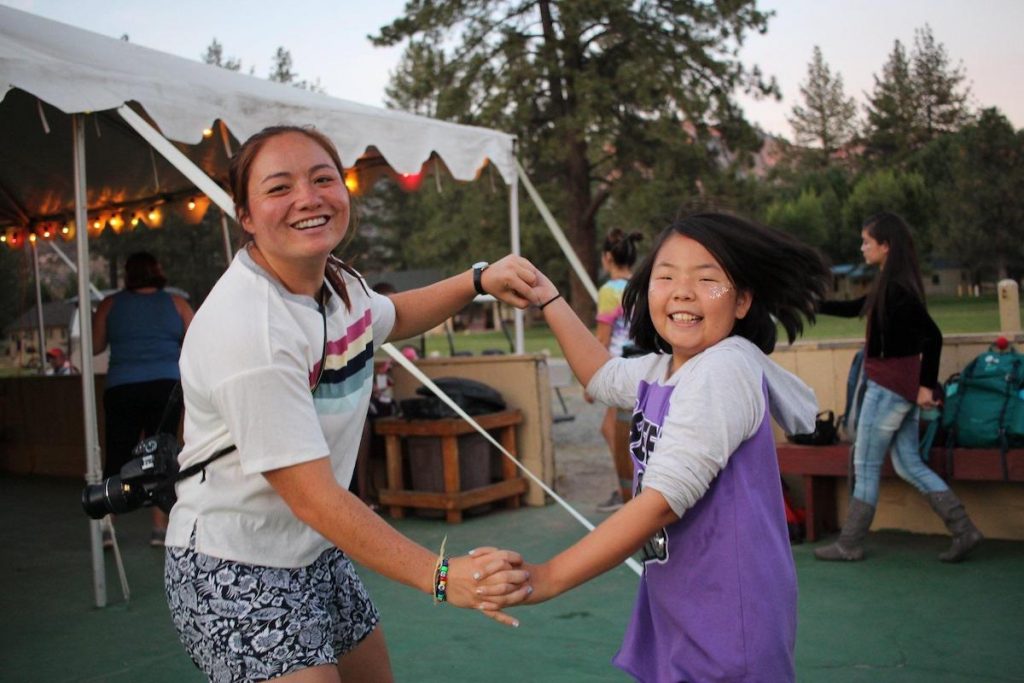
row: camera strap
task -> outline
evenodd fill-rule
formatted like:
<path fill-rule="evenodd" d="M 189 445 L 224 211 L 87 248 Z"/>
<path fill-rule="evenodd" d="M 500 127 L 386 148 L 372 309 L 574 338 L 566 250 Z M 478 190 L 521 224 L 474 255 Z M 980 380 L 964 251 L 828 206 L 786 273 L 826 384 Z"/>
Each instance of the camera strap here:
<path fill-rule="evenodd" d="M 205 468 L 213 462 L 229 454 L 237 449 L 236 445 L 232 444 L 216 452 L 209 457 L 182 470 L 172 476 L 167 478 L 154 488 L 154 494 L 173 487 L 178 482 L 194 475 L 202 471 L 202 477 L 200 481 L 205 481 Z"/>

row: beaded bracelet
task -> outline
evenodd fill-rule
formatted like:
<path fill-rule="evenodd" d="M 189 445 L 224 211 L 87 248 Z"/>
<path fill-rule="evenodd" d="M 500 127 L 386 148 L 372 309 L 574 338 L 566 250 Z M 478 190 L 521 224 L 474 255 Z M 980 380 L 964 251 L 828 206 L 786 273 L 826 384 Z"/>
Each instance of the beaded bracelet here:
<path fill-rule="evenodd" d="M 438 557 L 433 574 L 433 582 L 434 592 L 433 597 L 435 605 L 447 601 L 447 582 L 449 566 L 449 557 L 444 554 L 447 539 L 446 535 L 442 541 Z"/>
<path fill-rule="evenodd" d="M 436 604 L 446 602 L 447 598 L 447 593 L 446 595 L 449 566 L 449 558 L 444 556 L 438 569 L 435 585 L 435 592 L 434 596 Z"/>

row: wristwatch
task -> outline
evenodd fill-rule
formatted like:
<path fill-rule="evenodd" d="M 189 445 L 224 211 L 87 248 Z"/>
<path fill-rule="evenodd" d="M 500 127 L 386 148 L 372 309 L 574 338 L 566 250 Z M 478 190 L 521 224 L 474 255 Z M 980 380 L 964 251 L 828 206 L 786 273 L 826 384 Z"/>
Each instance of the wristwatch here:
<path fill-rule="evenodd" d="M 475 291 L 480 295 L 485 295 L 486 293 L 482 286 L 482 273 L 489 265 L 489 263 L 485 261 L 480 261 L 472 265 L 473 275 L 473 283 Z"/>

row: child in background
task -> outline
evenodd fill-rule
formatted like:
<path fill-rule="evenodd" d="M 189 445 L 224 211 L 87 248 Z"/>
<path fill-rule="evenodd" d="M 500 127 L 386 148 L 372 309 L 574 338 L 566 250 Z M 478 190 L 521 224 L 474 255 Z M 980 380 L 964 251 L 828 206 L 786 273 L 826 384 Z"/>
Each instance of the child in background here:
<path fill-rule="evenodd" d="M 630 342 L 629 322 L 623 311 L 622 298 L 627 282 L 632 274 L 631 269 L 637 258 L 636 242 L 642 239 L 641 233 L 635 232 L 627 235 L 616 227 L 607 234 L 602 250 L 602 267 L 609 276 L 609 280 L 599 289 L 595 336 L 608 350 L 612 357 L 622 357 L 623 347 Z M 611 512 L 617 510 L 631 497 L 632 465 L 628 454 L 617 449 L 615 437 L 617 408 L 608 407 L 601 425 L 601 433 L 609 448 L 620 485 L 605 502 L 597 507 L 598 512 Z M 594 400 L 585 393 L 585 398 L 589 403 Z"/>
<path fill-rule="evenodd" d="M 539 274 L 535 295 L 576 376 L 597 401 L 634 409 L 630 445 L 635 468 L 634 498 L 581 541 L 542 565 L 527 565 L 534 590 L 527 602 L 548 600 L 614 567 L 642 548 L 645 567 L 631 621 L 614 664 L 641 681 L 764 681 L 774 683 L 794 680 L 797 590 L 769 413 L 791 433 L 811 431 L 817 408 L 810 388 L 766 357 L 776 346 L 776 319 L 792 341 L 803 328 L 803 318 L 813 322 L 815 305 L 826 293 L 827 269 L 816 252 L 788 235 L 724 214 L 698 214 L 676 221 L 663 234 L 623 294 L 635 344 L 650 353 L 640 357 L 616 360 L 587 330 L 548 280 Z"/>

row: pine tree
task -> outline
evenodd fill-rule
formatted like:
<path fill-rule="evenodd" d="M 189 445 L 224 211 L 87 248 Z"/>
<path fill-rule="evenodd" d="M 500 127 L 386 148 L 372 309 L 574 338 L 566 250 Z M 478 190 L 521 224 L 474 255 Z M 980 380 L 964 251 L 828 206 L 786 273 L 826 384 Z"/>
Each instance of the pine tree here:
<path fill-rule="evenodd" d="M 951 67 L 945 47 L 936 41 L 930 27 L 927 23 L 923 28 L 915 30 L 915 44 L 912 62 L 914 85 L 917 95 L 919 144 L 925 144 L 943 133 L 955 132 L 971 120 L 967 104 L 970 96 L 969 88 L 964 84 L 965 75 L 962 63 Z"/>
<path fill-rule="evenodd" d="M 941 185 L 937 194 L 941 223 L 936 225 L 936 239 L 948 255 L 954 256 L 976 269 L 990 272 L 999 278 L 1021 273 L 1024 268 L 1024 132 L 1017 131 L 1001 112 L 994 108 L 983 110 L 977 121 L 966 126 L 956 134 L 948 136 L 932 144 L 943 149 L 950 180 Z"/>
<path fill-rule="evenodd" d="M 241 67 L 241 61 L 234 57 L 228 58 L 224 57 L 222 44 L 214 37 L 201 58 L 204 63 L 213 65 L 233 71 L 239 71 Z"/>
<path fill-rule="evenodd" d="M 833 74 L 824 60 L 820 47 L 815 45 L 807 79 L 800 87 L 804 105 L 794 105 L 789 121 L 793 129 L 798 143 L 815 145 L 821 149 L 820 159 L 823 166 L 827 165 L 832 154 L 852 138 L 856 130 L 856 106 L 852 97 L 847 97 L 844 91 L 842 77 L 840 73 Z"/>
<path fill-rule="evenodd" d="M 290 51 L 282 47 L 278 47 L 272 59 L 272 66 L 268 78 L 271 81 L 288 84 L 301 89 L 321 93 L 326 92 L 318 78 L 314 81 L 300 80 L 297 73 L 293 71 L 293 61 Z"/>
<path fill-rule="evenodd" d="M 290 51 L 282 47 L 278 47 L 272 59 L 272 65 L 268 76 L 268 80 L 281 83 L 291 83 L 296 80 L 296 75 L 292 70 L 292 57 Z"/>
<path fill-rule="evenodd" d="M 917 135 L 915 131 L 918 121 L 918 96 L 911 71 L 911 63 L 901 42 L 896 40 L 888 59 L 882 70 L 882 76 L 874 75 L 874 91 L 868 96 L 866 142 L 869 153 L 884 158 L 901 158 L 913 149 Z"/>
<path fill-rule="evenodd" d="M 675 206 L 702 190 L 695 180 L 712 169 L 717 153 L 710 142 L 709 126 L 748 134 L 749 129 L 731 98 L 736 89 L 777 96 L 775 83 L 737 60 L 738 46 L 750 31 L 765 32 L 769 14 L 759 11 L 751 0 L 722 3 L 637 3 L 627 0 L 563 1 L 553 0 L 409 1 L 404 14 L 370 38 L 381 46 L 405 44 L 404 60 L 392 77 L 388 104 L 449 120 L 498 128 L 518 135 L 520 157 L 563 224 L 574 249 L 593 277 L 597 273 L 597 215 L 633 177 L 665 168 Z M 594 307 L 581 283 L 573 277 L 570 301 L 586 319 Z"/>

